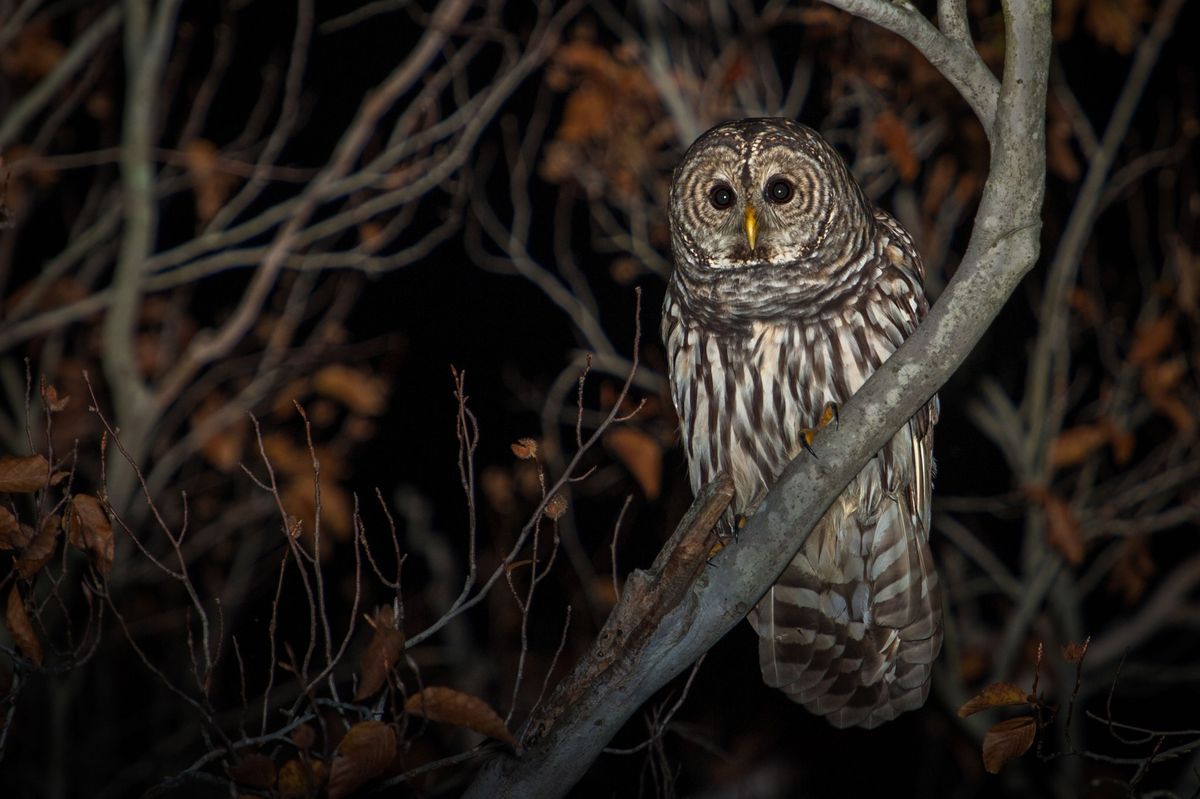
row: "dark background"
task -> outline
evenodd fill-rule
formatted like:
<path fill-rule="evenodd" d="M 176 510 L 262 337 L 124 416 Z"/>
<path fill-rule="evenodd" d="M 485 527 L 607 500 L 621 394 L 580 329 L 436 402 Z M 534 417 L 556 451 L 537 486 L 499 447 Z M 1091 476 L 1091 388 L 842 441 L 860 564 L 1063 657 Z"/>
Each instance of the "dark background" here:
<path fill-rule="evenodd" d="M 443 193 L 423 198 L 396 250 L 460 209 L 463 228 L 415 263 L 377 276 L 346 268 L 323 274 L 313 296 L 354 296 L 338 343 L 319 349 L 297 345 L 287 367 L 297 377 L 345 361 L 386 382 L 387 403 L 364 435 L 347 435 L 347 410 L 314 432 L 340 489 L 363 500 L 362 520 L 375 553 L 390 550 L 386 518 L 373 498 L 377 488 L 397 519 L 408 635 L 435 621 L 464 572 L 466 510 L 458 470 L 452 366 L 462 372 L 480 433 L 475 472 L 496 488 L 478 490 L 481 572 L 489 573 L 539 500 L 528 463 L 517 462 L 509 446 L 522 436 L 540 439 L 546 390 L 588 344 L 569 317 L 528 280 L 481 264 L 470 203 L 485 202 L 504 220 L 511 214 L 505 131 L 521 134 L 544 118 L 547 144 L 558 137 L 589 72 L 570 70 L 564 86 L 544 67 L 514 90 Z M 709 653 L 660 744 L 631 755 L 603 755 L 575 795 L 800 796 L 1120 796 L 1152 789 L 1200 791 L 1193 751 L 1134 776 L 1147 747 L 1124 747 L 1093 721 L 1076 749 L 1132 762 L 1049 756 L 1066 748 L 1060 721 L 1040 732 L 1038 747 L 997 777 L 984 774 L 977 740 L 954 715 L 953 693 L 935 692 L 926 707 L 874 731 L 836 731 L 760 683 L 753 632 L 742 624 Z M 1173 394 L 1195 416 L 1197 311 L 1178 301 L 1182 273 L 1200 274 L 1196 258 L 1195 73 L 1190 35 L 1200 21 L 1191 3 L 1178 18 L 1117 152 L 1116 171 L 1151 153 L 1171 152 L 1114 194 L 1088 238 L 1071 325 L 1072 367 L 1066 428 L 1094 423 L 1141 325 L 1168 311 L 1177 322 L 1168 352 L 1185 364 Z M 878 179 L 874 199 L 908 225 L 926 225 L 939 206 L 906 218 L 898 203 L 920 209 L 938 159 L 950 159 L 961 182 L 962 214 L 928 268 L 932 295 L 953 275 L 986 171 L 987 143 L 965 104 L 911 50 L 884 32 L 805 5 L 783 23 L 763 4 L 745 7 L 728 31 L 787 78 L 801 61 L 812 73 L 798 119 L 828 134 L 852 165 L 861 166 L 863 153 L 847 144 L 864 135 L 887 167 L 862 167 Z M 134 795 L 192 765 L 208 749 L 190 709 L 148 673 L 110 617 L 94 657 L 33 673 L 16 701 L 0 774 L 13 796 Z M 1043 259 L 941 395 L 936 496 L 955 499 L 948 511 L 1024 580 L 1026 515 L 1040 512 L 1001 453 L 966 410 L 989 380 L 1021 404 L 1047 268 L 1076 201 L 1090 153 L 1061 111 L 1051 107 L 1051 171 L 1043 219 Z M 572 489 L 567 521 L 593 574 L 583 576 L 562 552 L 529 617 L 529 673 L 512 724 L 520 726 L 548 669 L 570 604 L 573 621 L 550 685 L 587 649 L 612 600 L 584 580 L 609 580 L 609 542 L 624 498 L 633 496 L 619 531 L 619 574 L 647 566 L 691 500 L 668 399 L 638 386 L 651 403 L 632 423 L 661 453 L 661 491 L 649 492 L 611 439 L 585 456 L 596 471 Z M 177 491 L 188 490 L 198 526 L 230 528 L 191 559 L 188 570 L 210 597 L 224 590 L 239 546 L 254 535 L 268 540 L 223 622 L 241 640 L 251 698 L 260 694 L 281 545 L 275 508 L 251 502 L 236 525 L 220 514 L 254 492 L 243 473 L 221 471 L 199 453 L 173 472 L 161 497 L 170 522 L 178 519 Z M 319 4 L 306 72 L 300 125 L 278 159 L 279 165 L 320 168 L 366 94 L 409 52 L 425 31 L 425 11 L 404 5 L 347 30 L 321 33 L 322 24 L 349 10 L 346 4 Z M 225 25 L 238 44 L 200 135 L 221 146 L 236 139 L 260 96 L 263 65 L 286 63 L 295 12 L 277 3 L 185 4 L 160 138 L 170 146 L 211 63 L 214 31 Z M 662 377 L 664 361 L 657 330 L 664 281 L 652 268 L 613 269 L 627 254 L 599 245 L 594 208 L 577 200 L 563 221 L 554 208 L 575 184 L 536 171 L 526 193 L 533 216 L 529 254 L 554 270 L 554 232 L 565 225 L 613 348 L 628 357 L 634 342 L 635 288 L 640 288 L 642 369 Z M 1194 588 L 1179 599 L 1183 618 L 1141 642 L 1119 684 L 1112 665 L 1087 675 L 1086 707 L 1101 714 L 1110 685 L 1112 717 L 1155 731 L 1200 727 Z M 1055 69 L 1101 134 L 1156 6 L 1128 0 L 1084 0 L 1056 11 Z M 62 248 L 90 185 L 118 175 L 115 162 L 65 170 L 44 184 L 22 167 L 5 151 L 17 224 L 4 232 L 4 292 L 14 296 Z M 425 683 L 458 686 L 507 712 L 520 642 L 520 616 L 502 584 L 451 637 L 413 648 Z M 1139 592 L 1114 577 L 1077 602 L 1083 635 L 1096 636 L 1134 615 L 1176 564 L 1195 554 L 1195 518 L 1141 535 L 1139 552 L 1109 556 L 1111 572 L 1146 553 L 1153 565 Z M 1052 488 L 1089 519 L 1079 471 L 1111 479 L 1140 468 L 1153 478 L 1164 446 L 1191 451 L 1193 433 L 1149 399 L 1137 406 L 1135 451 L 1123 464 L 1103 449 L 1057 473 Z M 154 581 L 141 570 L 118 600 L 148 658 L 182 686 L 188 684 L 179 587 Z M 7 351 L 6 449 L 16 452 L 25 411 L 11 385 L 25 358 L 84 407 L 77 367 L 103 370 L 94 317 L 60 331 L 57 347 L 75 360 L 44 363 L 46 338 L 25 339 Z M 956 687 L 970 694 L 986 684 L 1012 602 L 986 591 L 963 614 Z M 935 122 L 937 134 L 912 175 L 880 141 L 869 104 L 846 110 L 845 97 L 864 86 L 915 132 Z M 632 35 L 653 33 L 635 6 L 580 12 L 562 41 L 587 41 L 619 63 Z M 171 306 L 201 327 L 221 323 L 247 284 L 245 269 L 197 282 Z M 120 143 L 119 116 L 74 112 L 44 142 L 44 155 L 100 150 Z M 342 624 L 353 598 L 353 547 L 341 536 L 324 550 L 331 618 Z M 194 199 L 184 191 L 160 202 L 156 247 L 164 250 L 196 235 Z M 432 727 L 408 731 L 408 768 L 463 750 L 479 739 Z M 1028 689 L 1039 640 L 1053 659 L 1071 636 L 1048 616 L 1031 628 L 1012 680 Z M 71 431 L 78 442 L 77 490 L 99 490 L 99 424 L 82 416 Z M 102 4 L 45 10 L 42 35 L 68 46 Z M 95 89 L 121 110 L 125 75 L 118 35 L 101 51 Z M 993 68 L 1003 57 L 998 4 L 970 3 L 974 32 Z M 510 3 L 495 15 L 472 10 L 470 24 L 497 25 L 521 41 L 538 21 L 534 7 Z M 304 441 L 281 378 L 278 392 L 254 407 L 264 426 Z M 470 779 L 470 764 L 449 767 L 391 791 L 454 796 Z M 236 729 L 239 672 L 227 652 L 214 681 L 213 706 Z M 650 203 L 686 140 L 659 146 L 642 185 Z M 606 409 L 621 376 L 596 372 L 583 392 L 586 407 Z M 278 639 L 305 641 L 307 605 L 284 602 Z M 0 84 L 0 114 L 37 82 L 11 66 Z M 487 47 L 462 78 L 468 87 L 485 86 L 503 62 Z M 671 34 L 719 41 L 723 30 L 671 13 Z M 212 780 L 187 779 L 169 788 L 189 796 L 225 793 L 220 767 Z M 602 131 L 570 151 L 578 164 L 606 149 L 617 134 Z M 451 585 L 413 535 L 439 540 L 451 561 Z M 632 748 L 648 737 L 648 720 L 636 715 L 611 746 Z M 284 183 L 269 187 L 246 213 L 252 216 L 298 190 Z M 1049 706 L 1071 696 L 1060 669 L 1045 676 Z M 349 686 L 368 634 L 360 629 L 339 679 Z M 1104 538 L 1067 570 L 1077 576 L 1100 562 Z M 1126 18 L 1129 44 L 1087 21 Z M 1196 507 L 1194 479 L 1163 502 Z M 368 586 L 359 611 L 391 599 L 386 587 Z M 672 706 L 684 687 L 678 679 L 645 713 Z M 747 113 L 731 98 L 708 121 Z M 330 251 L 355 246 L 352 232 L 323 243 Z M 242 434 L 242 460 L 258 458 L 247 428 Z M 661 203 L 646 211 L 651 227 L 665 225 Z M 137 555 L 118 533 L 118 561 Z M 282 594 L 296 599 L 304 589 L 292 576 Z M 953 545 L 936 530 L 938 559 Z M 248 340 L 235 355 L 250 358 L 256 345 Z M 625 207 L 602 193 L 593 203 Z M 102 409 L 111 398 L 99 380 Z"/>

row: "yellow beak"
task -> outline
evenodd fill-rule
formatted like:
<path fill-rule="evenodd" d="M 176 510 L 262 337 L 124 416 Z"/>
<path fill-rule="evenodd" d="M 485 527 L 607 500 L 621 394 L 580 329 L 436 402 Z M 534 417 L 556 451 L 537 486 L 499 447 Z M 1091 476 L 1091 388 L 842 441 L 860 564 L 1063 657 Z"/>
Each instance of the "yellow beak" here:
<path fill-rule="evenodd" d="M 758 230 L 758 224 L 756 212 L 752 206 L 746 205 L 744 223 L 748 243 L 751 251 L 755 250 Z"/>

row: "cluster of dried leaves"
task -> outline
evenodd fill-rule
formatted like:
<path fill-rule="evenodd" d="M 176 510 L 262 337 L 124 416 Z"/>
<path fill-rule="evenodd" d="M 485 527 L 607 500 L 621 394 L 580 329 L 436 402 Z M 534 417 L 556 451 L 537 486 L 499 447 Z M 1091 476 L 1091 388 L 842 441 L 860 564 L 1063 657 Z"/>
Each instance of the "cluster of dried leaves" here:
<path fill-rule="evenodd" d="M 113 530 L 102 501 L 93 495 L 80 493 L 64 496 L 48 508 L 44 498 L 69 477 L 67 472 L 54 470 L 43 455 L 0 457 L 0 491 L 8 505 L 0 507 L 0 550 L 9 553 L 0 586 L 9 585 L 5 614 L 5 624 L 19 652 L 34 666 L 42 667 L 45 657 L 41 637 L 35 630 L 31 615 L 37 619 L 41 602 L 35 598 L 34 583 L 59 552 L 61 542 L 86 555 L 99 580 L 106 579 L 112 569 L 115 546 Z M 29 521 L 22 521 L 18 498 L 34 508 Z"/>
<path fill-rule="evenodd" d="M 332 743 L 332 758 L 327 760 L 318 742 L 321 736 L 315 727 L 307 723 L 296 726 L 287 736 L 287 743 L 273 752 L 251 749 L 239 752 L 236 761 L 226 765 L 226 773 L 232 782 L 275 799 L 310 799 L 317 796 L 339 799 L 352 796 L 365 786 L 395 777 L 407 780 L 412 769 L 411 758 L 407 758 L 395 724 L 373 719 L 358 722 L 349 727 L 327 726 L 339 736 Z M 482 700 L 445 687 L 429 687 L 405 700 L 403 711 L 407 716 L 452 725 L 477 732 L 513 747 L 518 745 L 501 718 Z"/>
<path fill-rule="evenodd" d="M 982 755 L 985 768 L 989 773 L 998 774 L 1007 763 L 1020 757 L 1031 748 L 1039 729 L 1048 728 L 1054 721 L 1058 711 L 1038 690 L 1042 659 L 1042 648 L 1040 643 L 1037 648 L 1034 682 L 1032 690 L 1027 692 L 1010 682 L 991 683 L 958 708 L 958 716 L 964 719 L 985 710 L 1008 707 L 1024 707 L 1032 709 L 1032 714 L 1020 715 L 997 722 L 988 729 L 982 741 Z M 1070 644 L 1061 648 L 1063 661 L 1074 666 L 1076 673 L 1076 694 L 1081 680 L 1083 663 L 1090 643 L 1089 638 L 1081 644 Z M 1075 697 L 1072 693 L 1068 713 L 1073 710 Z"/>

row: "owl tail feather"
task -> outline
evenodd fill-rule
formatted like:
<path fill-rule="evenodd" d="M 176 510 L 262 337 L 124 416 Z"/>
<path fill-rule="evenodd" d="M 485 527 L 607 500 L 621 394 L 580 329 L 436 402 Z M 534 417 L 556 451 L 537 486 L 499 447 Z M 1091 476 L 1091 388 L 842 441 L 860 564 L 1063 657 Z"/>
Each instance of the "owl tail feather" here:
<path fill-rule="evenodd" d="M 840 728 L 855 726 L 872 728 L 923 705 L 928 695 L 933 661 L 941 648 L 942 618 L 936 571 L 924 533 L 913 528 L 911 517 L 896 500 L 884 500 L 882 512 L 861 533 L 868 546 L 858 549 L 875 555 L 840 554 L 833 570 L 822 558 L 820 538 L 831 534 L 829 525 L 858 526 L 854 514 L 841 514 L 836 502 L 800 552 L 748 617 L 760 637 L 760 663 L 765 683 L 783 690 L 791 699 Z"/>

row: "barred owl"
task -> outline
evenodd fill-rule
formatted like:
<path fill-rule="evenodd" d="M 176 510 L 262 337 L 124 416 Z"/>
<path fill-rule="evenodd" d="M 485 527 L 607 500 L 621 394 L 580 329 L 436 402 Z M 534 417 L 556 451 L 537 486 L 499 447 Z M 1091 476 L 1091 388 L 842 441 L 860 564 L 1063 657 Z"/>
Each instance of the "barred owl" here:
<path fill-rule="evenodd" d="M 697 490 L 722 470 L 732 475 L 736 493 L 726 522 L 751 513 L 788 462 L 801 451 L 830 409 L 847 400 L 913 331 L 927 310 L 921 259 L 908 232 L 866 198 L 837 152 L 813 130 L 786 119 L 747 119 L 717 126 L 693 143 L 674 173 L 669 202 L 674 268 L 665 300 L 662 333 L 668 350 L 672 395 L 679 415 L 692 488 Z M 795 558 L 748 616 L 759 637 L 760 664 L 765 682 L 838 727 L 874 727 L 924 703 L 942 638 L 941 599 L 929 545 L 932 439 L 939 408 L 936 396 L 871 460 L 827 510 Z"/>

